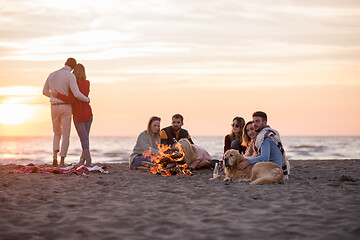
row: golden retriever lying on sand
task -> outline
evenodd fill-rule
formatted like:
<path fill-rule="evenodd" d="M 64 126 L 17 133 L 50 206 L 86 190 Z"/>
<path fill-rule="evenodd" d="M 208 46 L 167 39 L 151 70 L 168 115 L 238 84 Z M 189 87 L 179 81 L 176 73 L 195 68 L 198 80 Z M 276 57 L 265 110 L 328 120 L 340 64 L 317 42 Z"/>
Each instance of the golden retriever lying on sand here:
<path fill-rule="evenodd" d="M 219 176 L 219 170 L 217 165 L 215 167 L 212 179 L 220 179 L 225 181 L 229 180 L 244 181 L 250 182 L 251 185 L 258 185 L 266 183 L 282 183 L 285 181 L 285 177 L 281 168 L 277 164 L 270 162 L 261 162 L 247 166 L 246 168 L 241 170 L 237 169 L 237 166 L 240 162 L 246 160 L 238 151 L 233 149 L 230 149 L 225 152 L 224 157 L 224 174 Z"/>

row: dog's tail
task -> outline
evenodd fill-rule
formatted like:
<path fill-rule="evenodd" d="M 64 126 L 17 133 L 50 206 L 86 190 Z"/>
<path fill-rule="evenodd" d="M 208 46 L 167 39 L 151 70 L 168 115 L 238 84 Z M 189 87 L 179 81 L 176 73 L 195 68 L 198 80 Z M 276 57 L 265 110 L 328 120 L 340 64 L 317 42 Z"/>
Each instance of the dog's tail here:
<path fill-rule="evenodd" d="M 278 168 L 276 168 L 272 170 L 271 174 L 261 177 L 256 179 L 249 184 L 254 185 L 260 185 L 266 183 L 282 183 L 285 181 L 285 177 L 282 171 L 282 169 Z"/>

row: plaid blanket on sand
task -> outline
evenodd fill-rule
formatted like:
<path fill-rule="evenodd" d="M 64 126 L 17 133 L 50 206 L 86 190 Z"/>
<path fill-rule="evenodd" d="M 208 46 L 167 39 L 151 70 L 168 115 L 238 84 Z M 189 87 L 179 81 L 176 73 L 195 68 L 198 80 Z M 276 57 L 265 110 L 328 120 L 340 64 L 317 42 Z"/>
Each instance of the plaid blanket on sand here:
<path fill-rule="evenodd" d="M 12 173 L 20 173 L 24 174 L 37 173 L 44 173 L 65 174 L 73 173 L 77 175 L 85 175 L 90 172 L 92 171 L 96 171 L 104 173 L 109 173 L 104 168 L 96 166 L 92 167 L 80 166 L 70 166 L 65 168 L 51 167 L 36 166 L 32 164 L 30 164 L 26 166 L 22 166 L 18 169 L 16 169 L 9 172 Z"/>

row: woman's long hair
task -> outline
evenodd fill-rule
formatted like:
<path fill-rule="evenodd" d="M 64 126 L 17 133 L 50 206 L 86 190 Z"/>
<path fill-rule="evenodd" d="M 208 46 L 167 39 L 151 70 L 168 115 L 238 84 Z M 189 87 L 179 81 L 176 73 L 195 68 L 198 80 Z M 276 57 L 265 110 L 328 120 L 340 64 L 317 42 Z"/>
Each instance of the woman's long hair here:
<path fill-rule="evenodd" d="M 82 64 L 78 63 L 77 65 L 76 63 L 75 69 L 74 67 L 73 73 L 75 76 L 77 80 L 78 81 L 82 80 L 86 80 L 87 78 L 85 70 L 85 68 Z"/>
<path fill-rule="evenodd" d="M 246 130 L 247 126 L 253 123 L 253 121 L 248 121 L 250 122 L 247 122 L 243 129 L 242 140 L 242 145 L 248 147 L 249 147 L 252 141 L 252 140 L 248 134 Z"/>
<path fill-rule="evenodd" d="M 152 116 L 149 120 L 147 126 L 147 128 L 145 132 L 146 132 L 148 137 L 150 141 L 150 145 L 152 146 L 152 142 L 150 134 L 151 130 L 151 124 L 155 121 L 161 121 L 161 118 L 156 116 Z M 160 138 L 160 127 L 157 133 L 155 133 L 154 138 L 156 142 L 156 144 L 160 144 L 161 139 Z"/>
<path fill-rule="evenodd" d="M 197 156 L 197 152 L 196 147 L 192 144 L 191 144 L 189 140 L 185 138 L 183 138 L 178 141 L 178 142 L 181 146 L 183 150 L 185 155 L 185 159 L 188 166 L 194 161 L 195 161 Z"/>
<path fill-rule="evenodd" d="M 243 131 L 245 123 L 245 120 L 241 117 L 235 117 L 233 120 L 233 124 L 235 120 L 236 122 L 240 127 L 239 137 L 237 139 L 236 137 L 233 131 L 234 130 L 231 130 L 230 137 L 232 142 L 234 140 L 239 140 L 240 142 L 241 143 L 242 143 L 242 139 Z"/>

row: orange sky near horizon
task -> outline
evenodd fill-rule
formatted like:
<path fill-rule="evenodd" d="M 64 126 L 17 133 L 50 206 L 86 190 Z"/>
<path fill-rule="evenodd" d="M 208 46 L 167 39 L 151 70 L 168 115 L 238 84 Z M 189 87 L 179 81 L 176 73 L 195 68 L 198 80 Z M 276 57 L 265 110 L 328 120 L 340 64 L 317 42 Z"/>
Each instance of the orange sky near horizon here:
<path fill-rule="evenodd" d="M 268 123 L 284 136 L 360 136 L 360 10 L 360 2 L 352 0 L 338 1 L 309 0 L 299 1 L 277 1 L 231 2 L 217 0 L 205 1 L 136 1 L 124 2 L 104 0 L 101 6 L 87 1 L 76 1 L 57 3 L 43 0 L 27 1 L 1 1 L 0 11 L 0 136 L 52 136 L 49 99 L 41 94 L 43 85 L 49 73 L 62 67 L 68 57 L 73 57 L 85 65 L 91 85 L 90 97 L 94 115 L 94 119 L 91 131 L 91 136 L 136 136 L 145 129 L 148 119 L 155 114 L 162 118 L 161 127 L 169 126 L 172 114 L 179 113 L 184 116 L 184 127 L 194 136 L 223 136 L 229 132 L 231 120 L 238 115 L 249 121 L 254 110 L 262 110 L 268 114 Z M 77 135 L 73 127 L 71 135 Z"/>

